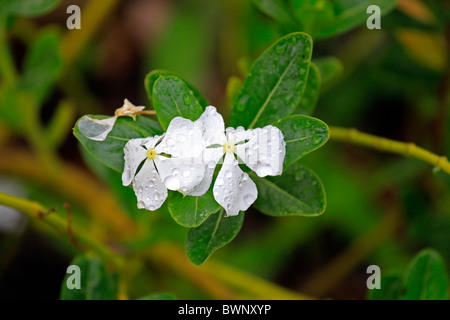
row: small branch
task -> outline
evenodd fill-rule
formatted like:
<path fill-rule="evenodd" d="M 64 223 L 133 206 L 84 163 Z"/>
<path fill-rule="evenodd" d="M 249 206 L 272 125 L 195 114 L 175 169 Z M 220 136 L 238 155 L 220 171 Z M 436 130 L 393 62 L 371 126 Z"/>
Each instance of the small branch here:
<path fill-rule="evenodd" d="M 72 225 L 69 227 L 67 221 L 55 214 L 48 214 L 57 211 L 53 208 L 49 210 L 40 204 L 35 202 L 1 193 L 0 194 L 0 204 L 17 210 L 25 214 L 31 218 L 40 220 L 55 229 L 59 234 L 68 235 L 68 230 L 75 235 L 83 244 L 103 258 L 108 261 L 119 267 L 123 264 L 123 260 L 103 244 L 99 242 L 81 229 Z"/>
<path fill-rule="evenodd" d="M 81 247 L 76 238 L 74 235 L 72 227 L 72 219 L 71 208 L 69 203 L 64 203 L 63 205 L 66 210 L 67 214 L 67 235 L 72 245 L 79 250 L 83 252 L 84 251 Z"/>
<path fill-rule="evenodd" d="M 401 155 L 414 158 L 429 163 L 439 170 L 443 170 L 450 175 L 450 163 L 446 156 L 439 156 L 418 146 L 413 143 L 406 143 L 388 139 L 361 132 L 357 130 L 331 126 L 330 129 L 330 138 L 333 140 L 352 143 L 359 145 L 368 147 L 377 150 Z"/>

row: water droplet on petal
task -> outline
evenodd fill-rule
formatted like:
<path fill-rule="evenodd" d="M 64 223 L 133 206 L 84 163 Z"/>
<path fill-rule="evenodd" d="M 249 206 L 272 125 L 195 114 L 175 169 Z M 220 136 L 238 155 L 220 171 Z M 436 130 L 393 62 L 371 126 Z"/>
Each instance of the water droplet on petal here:
<path fill-rule="evenodd" d="M 165 186 L 170 190 L 177 190 L 179 189 L 181 184 L 179 179 L 177 177 L 173 176 L 168 176 L 164 181 Z"/>
<path fill-rule="evenodd" d="M 210 161 L 208 164 L 208 168 L 213 169 L 211 168 L 215 168 L 216 165 L 214 161 Z"/>
<path fill-rule="evenodd" d="M 190 176 L 191 172 L 188 170 L 187 170 L 183 172 L 183 176 L 186 178 Z"/>
<path fill-rule="evenodd" d="M 175 176 L 179 175 L 180 171 L 179 170 L 175 168 L 174 170 L 173 168 L 172 174 Z"/>
<path fill-rule="evenodd" d="M 270 165 L 262 164 L 260 165 L 258 165 L 256 169 L 256 173 L 261 177 L 265 177 L 265 176 L 273 174 L 273 170 L 271 166 Z"/>
<path fill-rule="evenodd" d="M 228 171 L 230 170 L 226 171 L 225 176 L 228 180 L 229 179 L 231 178 L 233 174 L 232 171 Z"/>
<path fill-rule="evenodd" d="M 217 177 L 216 183 L 219 187 L 220 186 L 224 184 L 224 180 L 223 179 L 219 177 L 218 179 Z"/>

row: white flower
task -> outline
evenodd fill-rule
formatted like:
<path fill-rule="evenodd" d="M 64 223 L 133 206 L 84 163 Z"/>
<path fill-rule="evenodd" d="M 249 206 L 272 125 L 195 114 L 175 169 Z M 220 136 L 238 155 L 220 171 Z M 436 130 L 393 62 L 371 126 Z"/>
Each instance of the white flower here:
<path fill-rule="evenodd" d="M 138 208 L 152 211 L 161 207 L 167 197 L 167 189 L 179 191 L 189 196 L 197 185 L 201 183 L 204 177 L 205 165 L 194 160 L 199 158 L 204 148 L 201 130 L 190 120 L 178 117 L 172 120 L 164 136 L 157 136 L 146 138 L 133 139 L 127 142 L 124 148 L 125 158 L 125 163 L 122 181 L 125 186 L 132 184 L 138 201 Z M 141 169 L 137 173 L 139 166 Z"/>
<path fill-rule="evenodd" d="M 237 156 L 260 177 L 281 175 L 283 168 L 283 163 L 285 155 L 285 142 L 282 132 L 274 126 L 245 130 L 241 127 L 224 129 L 225 125 L 222 117 L 213 106 L 209 106 L 194 124 L 202 130 L 205 148 L 203 154 L 203 160 L 207 166 L 203 181 L 192 191 L 191 195 L 201 195 L 207 191 L 211 183 L 215 167 L 225 154 L 222 167 L 219 172 L 213 188 L 213 193 L 216 200 L 226 211 L 228 216 L 238 215 L 240 211 L 246 211 L 256 199 L 258 194 L 256 186 L 247 173 L 243 172 L 240 168 Z"/>
<path fill-rule="evenodd" d="M 87 116 L 83 116 L 78 123 L 78 127 L 81 133 L 86 137 L 92 140 L 99 141 L 104 141 L 110 132 L 111 132 L 118 117 L 125 116 L 131 117 L 135 121 L 137 115 L 141 113 L 145 108 L 144 106 L 140 106 L 136 107 L 129 101 L 126 98 L 122 107 L 115 110 L 115 116 L 100 120 L 91 118 Z"/>

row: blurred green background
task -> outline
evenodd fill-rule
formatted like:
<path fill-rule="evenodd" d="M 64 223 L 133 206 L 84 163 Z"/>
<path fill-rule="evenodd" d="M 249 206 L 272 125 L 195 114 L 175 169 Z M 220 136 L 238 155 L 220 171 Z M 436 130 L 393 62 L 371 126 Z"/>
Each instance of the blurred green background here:
<path fill-rule="evenodd" d="M 381 17 L 381 30 L 368 30 L 364 23 L 338 34 L 322 37 L 318 31 L 329 13 L 326 4 L 292 10 L 295 22 L 275 19 L 249 0 L 152 0 L 92 1 L 62 1 L 47 13 L 34 17 L 17 16 L 2 20 L 2 51 L 8 45 L 16 70 L 25 74 L 22 88 L 27 88 L 27 82 L 39 82 L 43 86 L 33 100 L 40 108 L 27 109 L 28 96 L 6 90 L 8 78 L 3 76 L 0 113 L 0 192 L 21 196 L 58 209 L 56 214 L 66 217 L 63 203 L 70 202 L 73 219 L 118 251 L 132 252 L 130 266 L 124 273 L 128 298 L 137 298 L 149 292 L 171 292 L 181 299 L 220 298 L 218 292 L 206 289 L 191 275 L 167 267 L 156 258 L 144 260 L 140 254 L 153 245 L 168 241 L 182 247 L 186 229 L 175 224 L 166 210 L 153 213 L 137 210 L 132 190 L 122 187 L 119 177 L 84 154 L 70 130 L 77 118 L 84 114 L 113 114 L 126 97 L 136 105 L 149 105 L 144 86 L 145 75 L 154 68 L 171 70 L 195 85 L 225 117 L 231 112 L 227 89 L 230 77 L 242 78 L 251 62 L 274 41 L 291 31 L 305 31 L 312 34 L 314 41 L 313 61 L 320 61 L 323 68 L 331 67 L 330 79 L 325 79 L 314 115 L 329 124 L 349 127 L 387 138 L 414 143 L 441 155 L 450 155 L 449 69 L 450 9 L 446 1 L 399 0 L 391 13 Z M 301 217 L 271 218 L 251 209 L 247 211 L 243 228 L 233 242 L 213 255 L 212 259 L 292 290 L 315 298 L 366 299 L 367 266 L 379 265 L 382 271 L 403 274 L 413 256 L 423 248 L 431 247 L 438 251 L 450 266 L 450 177 L 417 160 L 381 153 L 331 139 L 325 146 L 302 160 L 321 177 L 327 194 L 327 210 L 322 216 L 310 218 Z M 37 222 L 28 220 L 4 207 L 0 207 L 0 298 L 58 299 L 65 271 L 76 251 L 70 243 Z M 67 8 L 71 3 L 81 6 L 81 30 L 66 30 Z M 35 62 L 27 54 L 37 39 L 46 42 L 41 48 L 50 50 Z M 108 195 L 125 216 L 121 221 L 107 215 L 112 204 L 101 201 Z M 36 155 L 49 163 L 55 161 L 64 169 L 55 171 L 33 160 Z M 136 225 L 129 235 L 118 235 L 117 229 L 127 229 L 127 222 Z M 60 51 L 60 57 L 50 58 L 52 45 Z M 26 118 L 35 112 L 35 120 L 21 123 L 16 119 Z M 27 76 L 27 65 L 36 66 Z M 283 1 L 293 6 L 300 1 Z"/>

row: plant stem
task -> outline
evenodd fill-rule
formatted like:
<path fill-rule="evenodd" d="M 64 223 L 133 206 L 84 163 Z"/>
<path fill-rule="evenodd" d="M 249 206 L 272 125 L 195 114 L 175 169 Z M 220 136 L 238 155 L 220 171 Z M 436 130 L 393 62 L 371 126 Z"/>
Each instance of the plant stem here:
<path fill-rule="evenodd" d="M 7 154 L 7 157 L 0 157 L 0 173 L 24 179 L 38 183 L 43 187 L 55 191 L 64 198 L 69 201 L 73 201 L 83 206 L 91 217 L 103 224 L 106 229 L 116 235 L 116 239 L 123 239 L 136 235 L 136 227 L 133 221 L 106 187 L 93 178 L 90 174 L 70 164 L 62 163 L 56 174 L 50 176 L 43 170 L 41 160 L 34 155 L 26 151 L 10 150 L 2 150 L 2 154 Z"/>
<path fill-rule="evenodd" d="M 338 127 L 330 126 L 330 138 L 333 140 L 352 143 L 363 146 L 375 149 L 375 150 L 393 153 L 408 157 L 412 157 L 428 163 L 434 166 L 439 170 L 443 170 L 450 175 L 450 163 L 446 156 L 439 156 L 418 146 L 413 143 L 406 143 L 388 139 L 361 132 L 355 129 L 350 129 Z"/>
<path fill-rule="evenodd" d="M 17 210 L 25 214 L 31 218 L 40 220 L 55 229 L 59 233 L 63 235 L 68 235 L 68 221 L 55 214 L 56 209 L 47 209 L 39 203 L 9 195 L 0 193 L 0 204 Z M 83 245 L 87 247 L 108 261 L 119 267 L 123 264 L 122 259 L 111 251 L 110 249 L 90 236 L 87 232 L 77 226 L 71 225 L 70 227 L 74 237 Z"/>

